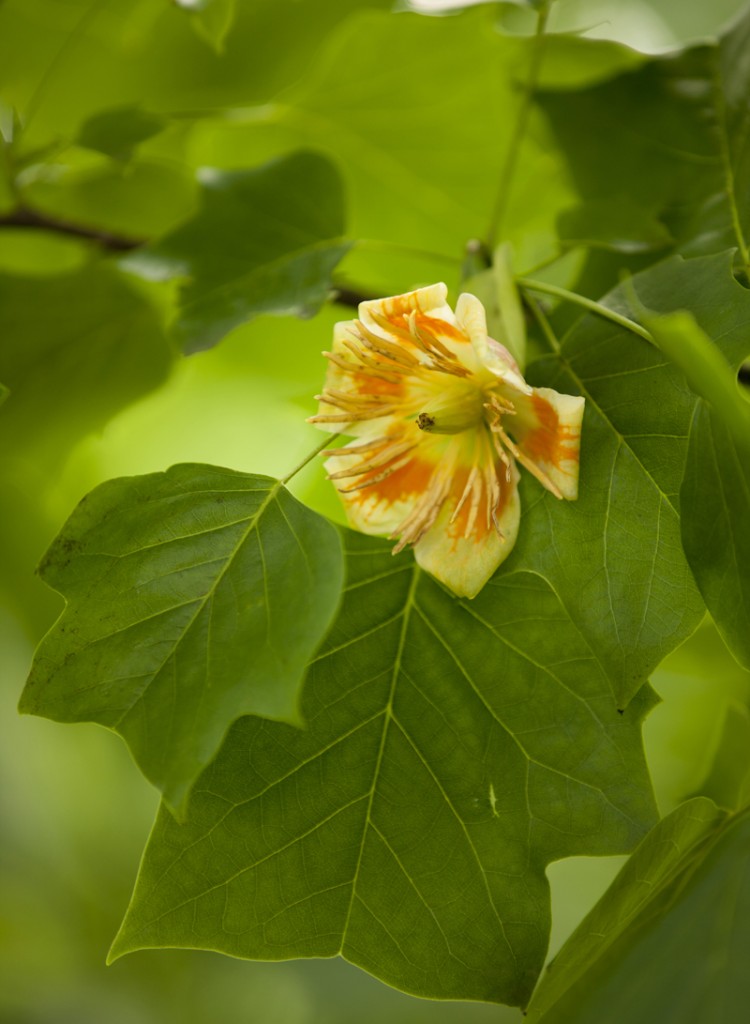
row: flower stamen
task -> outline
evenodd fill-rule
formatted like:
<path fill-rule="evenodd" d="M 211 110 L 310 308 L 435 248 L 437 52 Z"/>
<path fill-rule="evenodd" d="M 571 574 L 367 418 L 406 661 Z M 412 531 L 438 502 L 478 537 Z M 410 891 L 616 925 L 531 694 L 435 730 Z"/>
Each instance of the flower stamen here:
<path fill-rule="evenodd" d="M 336 472 L 328 476 L 328 480 L 333 481 L 363 474 L 382 467 L 407 452 L 411 451 L 417 447 L 417 442 L 408 443 L 403 442 L 399 444 L 391 444 L 385 449 L 368 460 L 364 460 L 353 467 Z"/>
<path fill-rule="evenodd" d="M 365 532 L 387 534 L 395 543 L 394 554 L 413 544 L 418 563 L 461 596 L 474 597 L 514 546 L 520 520 L 519 466 L 527 468 L 553 495 L 574 501 L 578 488 L 578 455 L 584 399 L 526 384 L 510 352 L 487 335 L 484 310 L 475 296 L 462 295 L 454 312 L 448 305 L 445 285 L 436 285 L 407 294 L 361 304 L 360 318 L 337 325 L 331 352 L 325 352 L 328 368 L 318 414 L 309 420 L 327 430 L 354 435 L 350 444 L 328 450 L 327 470 L 345 505 L 351 524 Z"/>

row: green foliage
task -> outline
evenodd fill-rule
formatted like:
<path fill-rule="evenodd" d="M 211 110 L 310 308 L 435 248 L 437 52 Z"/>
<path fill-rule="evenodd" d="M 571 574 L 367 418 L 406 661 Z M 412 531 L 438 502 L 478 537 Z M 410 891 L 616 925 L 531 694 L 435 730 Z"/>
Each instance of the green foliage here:
<path fill-rule="evenodd" d="M 194 779 L 215 754 L 230 724 L 241 715 L 256 714 L 298 722 L 298 692 L 305 665 L 329 625 L 339 598 L 342 568 L 338 537 L 332 527 L 293 499 L 277 481 L 209 467 L 184 465 L 148 477 L 109 481 L 82 501 L 44 559 L 40 571 L 45 581 L 67 597 L 68 610 L 40 647 L 21 704 L 21 710 L 65 721 L 97 721 L 123 735 L 145 775 L 162 789 L 170 806 L 183 811 Z"/>
<path fill-rule="evenodd" d="M 491 583 L 473 603 L 449 596 L 402 554 L 395 565 L 384 543 L 349 533 L 347 540 L 348 577 L 343 608 L 311 670 L 303 691 L 304 732 L 252 718 L 237 723 L 213 766 L 199 779 L 183 826 L 163 811 L 152 837 L 129 914 L 112 950 L 115 957 L 136 948 L 196 944 L 244 957 L 343 956 L 407 991 L 436 998 L 526 1001 L 543 961 L 550 913 L 544 867 L 550 860 L 583 852 L 613 853 L 630 848 L 654 817 L 640 744 L 640 720 L 650 705 L 648 694 L 620 717 L 601 668 L 550 588 L 531 574 L 513 574 Z"/>
<path fill-rule="evenodd" d="M 690 690 L 689 674 L 713 681 L 715 660 L 668 672 L 707 610 L 736 661 L 750 670 L 750 409 L 735 376 L 750 354 L 750 155 L 750 10 L 712 37 L 708 14 L 653 2 L 676 37 L 704 40 L 656 57 L 581 30 L 641 5 L 594 0 L 483 4 L 439 18 L 393 9 L 389 0 L 176 0 L 6 0 L 0 6 L 0 461 L 2 601 L 36 640 L 68 604 L 37 650 L 21 709 L 63 722 L 95 721 L 119 733 L 163 801 L 112 956 L 155 947 L 209 948 L 250 960 L 341 956 L 403 991 L 433 998 L 528 1004 L 544 963 L 551 922 L 546 866 L 565 857 L 636 853 L 539 982 L 528 1019 L 546 1024 L 743 1021 L 749 992 L 743 970 L 748 829 L 748 691 L 728 691 L 700 737 L 707 753 L 684 789 L 697 795 L 658 823 L 640 729 L 656 700 L 647 680 L 655 671 Z M 519 538 L 513 553 L 474 601 L 459 601 L 384 541 L 346 532 L 344 561 L 332 492 L 319 470 L 258 476 L 287 443 L 283 425 L 312 414 L 333 319 L 353 318 L 358 299 L 407 291 L 440 278 L 483 299 L 492 334 L 525 363 L 530 384 L 586 397 L 577 502 L 560 502 L 525 473 Z M 208 465 L 199 444 L 217 421 L 248 461 L 249 475 Z M 131 423 L 133 477 L 111 480 L 105 461 Z M 333 297 L 343 305 L 306 324 L 280 318 L 313 316 Z M 232 403 L 259 429 L 236 431 Z M 181 402 L 193 423 L 186 432 L 171 414 Z M 157 461 L 165 450 L 185 453 L 171 470 Z M 56 532 L 40 568 L 46 591 L 31 572 Z"/>
<path fill-rule="evenodd" d="M 747 762 L 747 751 L 750 746 L 750 710 L 746 705 L 735 702 L 728 705 L 723 723 L 718 747 L 711 767 L 700 787 L 701 793 L 711 799 L 719 806 L 731 811 L 742 809 L 750 802 L 750 766 Z"/>
<path fill-rule="evenodd" d="M 482 6 L 457 18 L 426 18 L 406 13 L 396 15 L 368 11 L 347 20 L 322 48 L 310 73 L 285 92 L 272 105 L 232 121 L 208 122 L 197 135 L 198 154 L 234 166 L 297 146 L 314 147 L 340 163 L 347 191 L 351 234 L 363 239 L 384 239 L 458 257 L 467 238 L 484 235 L 504 155 L 512 133 L 512 112 L 518 105 L 516 79 L 524 74 L 529 52 L 525 41 L 506 38 L 495 31 L 492 10 Z M 527 262 L 551 244 L 555 206 L 571 198 L 558 158 L 545 144 L 544 137 L 524 140 L 526 173 L 518 188 L 517 203 L 509 212 L 508 237 L 523 244 Z M 369 256 L 355 260 L 352 273 L 366 272 L 384 292 L 400 288 L 392 265 L 373 262 Z"/>
<path fill-rule="evenodd" d="M 747 251 L 742 232 L 748 221 L 747 196 L 750 192 L 750 167 L 743 143 L 750 75 L 746 42 L 750 28 L 749 13 L 720 44 L 705 44 L 678 54 L 654 59 L 638 69 L 573 95 L 549 93 L 541 98 L 556 139 L 565 151 L 577 188 L 586 201 L 576 209 L 572 225 L 567 212 L 561 219 L 559 227 L 578 239 L 606 240 L 621 233 L 625 211 L 630 212 L 625 248 L 635 251 L 665 244 L 671 237 L 678 250 L 690 256 L 716 252 L 738 244 L 740 264 L 747 264 Z"/>
<path fill-rule="evenodd" d="M 192 22 L 196 30 L 217 52 L 222 53 L 225 37 L 229 31 L 235 15 L 235 0 L 176 0 L 177 5 L 192 13 Z"/>
<path fill-rule="evenodd" d="M 624 705 L 666 654 L 693 631 L 703 612 L 703 604 L 693 582 L 680 539 L 679 495 L 695 398 L 681 373 L 653 345 L 599 316 L 588 314 L 562 340 L 561 358 L 549 357 L 530 369 L 529 379 L 567 393 L 581 392 L 587 399 L 579 502 L 561 507 L 534 484 L 527 484 L 524 526 L 512 564 L 539 572 L 549 581 L 611 676 L 619 702 Z M 750 294 L 732 279 L 726 254 L 687 261 L 675 257 L 641 273 L 603 299 L 604 305 L 628 314 L 633 292 L 644 307 L 665 311 L 689 307 L 706 333 L 720 339 L 723 353 L 747 351 L 746 321 L 750 318 Z M 576 556 L 585 547 L 586 559 Z"/>
<path fill-rule="evenodd" d="M 117 410 L 164 382 L 173 358 L 157 312 L 149 300 L 110 265 L 93 263 L 73 272 L 41 277 L 0 274 L 0 376 L 12 393 L 0 413 L 0 458 L 18 457 L 20 451 L 36 449 L 35 460 L 40 458 L 39 450 L 44 448 L 44 460 L 51 463 L 75 438 L 104 424 Z M 50 422 L 55 428 L 50 438 Z"/>
<path fill-rule="evenodd" d="M 745 1021 L 747 1008 L 744 963 L 748 940 L 748 845 L 750 841 L 750 816 L 745 812 L 729 818 L 707 799 L 699 798 L 683 805 L 661 822 L 640 845 L 599 905 L 588 915 L 555 960 L 531 1003 L 528 1021 L 555 1024 L 574 1020 L 586 1024 L 605 1019 L 615 1024 L 634 1024 L 645 1019 L 695 1024 L 709 1020 L 730 1024 Z M 697 967 L 706 959 L 712 966 L 707 972 Z"/>
<path fill-rule="evenodd" d="M 707 401 L 732 435 L 737 445 L 744 448 L 750 445 L 750 404 L 741 395 L 737 385 L 736 371 L 750 348 L 750 341 L 740 342 L 742 355 L 734 367 L 730 367 L 721 350 L 697 324 L 692 314 L 684 310 L 657 318 L 646 318 L 645 322 L 661 350 L 682 369 L 692 390 Z M 723 338 L 721 348 L 727 344 Z"/>
<path fill-rule="evenodd" d="M 137 146 L 162 131 L 166 125 L 165 119 L 149 113 L 135 106 L 125 106 L 93 115 L 83 125 L 77 140 L 79 145 L 91 149 L 120 160 L 128 160 Z"/>
<path fill-rule="evenodd" d="M 747 527 L 750 517 L 750 474 L 747 442 L 742 446 L 727 428 L 723 419 L 701 402 L 696 408 L 691 427 L 686 469 L 681 492 L 683 544 L 703 597 L 730 649 L 744 667 L 750 667 L 750 539 Z"/>
<path fill-rule="evenodd" d="M 493 338 L 502 344 L 511 352 L 522 371 L 526 363 L 526 329 L 523 310 L 513 276 L 512 258 L 508 245 L 496 249 L 491 266 L 463 279 L 462 289 L 477 296 L 484 305 L 487 318 L 488 331 Z"/>
<path fill-rule="evenodd" d="M 350 246 L 340 238 L 343 232 L 343 198 L 337 173 L 328 161 L 314 154 L 301 152 L 250 171 L 229 173 L 205 172 L 201 177 L 200 206 L 195 216 L 168 236 L 134 254 L 126 264 L 148 277 L 163 279 L 176 275 L 190 277 L 182 289 L 175 331 L 177 342 L 189 353 L 215 344 L 233 327 L 261 313 L 311 315 L 323 304 L 330 290 L 330 274 Z"/>

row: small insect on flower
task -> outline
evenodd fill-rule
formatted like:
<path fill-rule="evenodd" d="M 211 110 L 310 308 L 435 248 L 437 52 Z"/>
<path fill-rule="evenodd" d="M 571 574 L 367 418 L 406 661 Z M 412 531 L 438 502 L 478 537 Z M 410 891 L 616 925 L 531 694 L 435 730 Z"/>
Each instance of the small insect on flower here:
<path fill-rule="evenodd" d="M 394 553 L 412 544 L 418 564 L 460 596 L 474 597 L 513 548 L 519 528 L 518 464 L 530 471 L 555 497 L 575 500 L 578 490 L 579 448 L 584 399 L 527 385 L 508 349 L 488 337 L 484 307 L 472 294 L 461 294 L 454 313 L 446 302 L 447 286 L 439 283 L 404 295 L 360 303 L 358 319 L 336 324 L 326 380 L 317 415 L 310 420 L 324 430 L 352 435 L 353 442 L 328 452 L 327 471 L 340 493 L 352 526 L 368 534 L 386 534 L 397 541 Z"/>

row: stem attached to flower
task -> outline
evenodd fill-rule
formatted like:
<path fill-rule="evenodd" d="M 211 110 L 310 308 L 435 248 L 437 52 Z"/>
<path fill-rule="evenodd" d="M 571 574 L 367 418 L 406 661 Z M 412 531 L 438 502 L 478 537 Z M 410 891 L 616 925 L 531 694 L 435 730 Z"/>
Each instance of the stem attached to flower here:
<path fill-rule="evenodd" d="M 522 142 L 525 135 L 541 68 L 544 48 L 544 35 L 551 5 L 554 0 L 542 0 L 538 8 L 536 29 L 533 41 L 528 75 L 510 143 L 502 170 L 496 199 L 485 241 L 488 251 L 493 253 L 497 240 L 501 235 L 504 218 L 509 204 L 511 189 Z"/>
<path fill-rule="evenodd" d="M 320 444 L 311 452 L 285 476 L 280 479 L 280 484 L 286 484 L 299 472 L 318 455 L 325 449 L 329 447 L 337 438 L 341 436 L 341 433 L 327 435 L 325 440 Z"/>
<path fill-rule="evenodd" d="M 516 284 L 523 289 L 551 295 L 578 305 L 638 335 L 651 343 L 655 344 L 654 339 L 647 329 L 634 321 L 622 315 L 595 301 L 555 285 L 523 277 L 516 277 Z"/>
<path fill-rule="evenodd" d="M 527 303 L 552 351 L 559 356 L 561 350 L 560 343 L 552 328 L 540 302 L 532 296 L 527 296 Z"/>

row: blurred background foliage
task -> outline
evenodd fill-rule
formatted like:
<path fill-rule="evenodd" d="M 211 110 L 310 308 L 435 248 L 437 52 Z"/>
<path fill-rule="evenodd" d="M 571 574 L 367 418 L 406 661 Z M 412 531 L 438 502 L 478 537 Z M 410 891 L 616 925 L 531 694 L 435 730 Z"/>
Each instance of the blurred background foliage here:
<path fill-rule="evenodd" d="M 35 644 L 58 615 L 61 601 L 33 576 L 34 565 L 79 498 L 99 482 L 118 475 L 160 470 L 182 460 L 271 474 L 289 470 L 317 441 L 305 420 L 322 375 L 320 352 L 340 314 L 334 307 L 303 321 L 262 316 L 234 330 L 220 346 L 180 361 L 164 327 L 170 310 L 170 289 L 123 275 L 100 256 L 103 248 L 164 234 L 195 212 L 197 168 L 207 164 L 231 170 L 254 165 L 301 143 L 351 156 L 345 180 L 354 237 L 388 239 L 390 245 L 363 245 L 344 264 L 345 276 L 386 292 L 402 280 L 443 277 L 456 284 L 468 224 L 481 231 L 493 182 L 482 179 L 448 195 L 443 181 L 394 223 L 392 197 L 419 188 L 420 166 L 429 158 L 430 125 L 423 139 L 390 140 L 408 171 L 405 178 L 389 166 L 376 134 L 387 131 L 391 106 L 400 104 L 396 80 L 380 80 L 382 20 L 372 21 L 369 45 L 353 44 L 372 9 L 391 10 L 391 0 L 4 0 L 0 2 L 0 219 L 22 206 L 83 227 L 98 238 L 0 225 L 0 380 L 22 399 L 0 412 L 0 1019 L 13 1024 L 250 1021 L 252 1024 L 519 1020 L 519 1012 L 490 1006 L 437 1005 L 401 996 L 341 961 L 253 965 L 202 952 L 150 952 L 105 965 L 103 960 L 128 899 L 136 864 L 158 800 L 129 760 L 122 743 L 94 725 L 64 729 L 40 719 L 16 717 L 15 707 Z M 730 743 L 746 736 L 750 678 L 729 655 L 708 620 L 682 648 L 670 655 L 652 680 L 663 701 L 644 726 L 647 753 L 662 814 L 698 790 L 727 800 L 719 763 L 710 774 L 724 729 Z M 647 54 L 712 34 L 744 5 L 741 0 L 561 0 L 553 8 L 552 28 L 621 41 Z M 624 858 L 572 859 L 551 865 L 553 953 L 613 878 Z M 488 91 L 502 88 L 493 80 L 492 40 L 464 47 L 474 24 L 458 21 L 449 72 L 456 77 L 449 108 L 436 111 L 451 126 L 456 182 L 467 155 L 462 150 L 461 120 L 478 85 L 461 86 L 462 68 L 487 59 L 479 74 Z M 295 479 L 292 490 L 320 511 L 340 519 L 333 493 L 314 466 Z M 372 107 L 372 139 L 354 134 L 349 109 L 351 91 L 384 88 L 382 110 Z M 566 189 L 552 157 L 541 149 L 518 204 L 533 204 L 539 180 Z M 520 3 L 495 5 L 507 32 L 530 31 L 529 13 Z M 516 241 L 531 256 L 544 251 L 545 203 L 541 203 L 537 230 Z M 387 186 L 374 193 L 367 166 L 374 160 Z M 313 83 L 302 98 L 294 85 L 317 64 Z M 445 5 L 415 0 L 398 6 L 433 12 Z M 621 50 L 604 56 L 624 66 L 639 59 Z M 451 53 L 413 54 L 414 60 L 448 61 Z M 439 255 L 407 251 L 410 238 Z M 597 67 L 581 68 L 582 79 L 597 80 Z"/>

